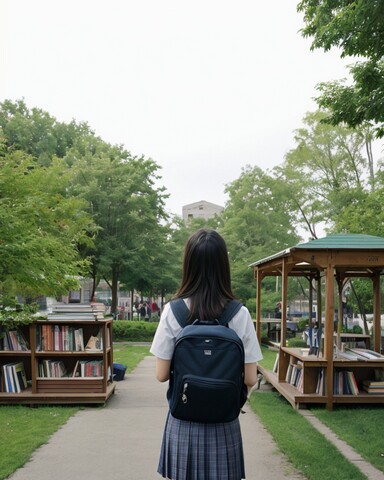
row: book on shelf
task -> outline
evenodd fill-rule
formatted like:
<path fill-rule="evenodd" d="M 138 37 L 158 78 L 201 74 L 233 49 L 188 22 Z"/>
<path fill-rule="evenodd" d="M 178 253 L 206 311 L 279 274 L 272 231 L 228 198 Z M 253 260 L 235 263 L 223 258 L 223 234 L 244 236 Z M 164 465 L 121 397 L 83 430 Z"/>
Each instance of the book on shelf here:
<path fill-rule="evenodd" d="M 80 351 L 84 350 L 83 329 L 81 328 L 76 328 L 70 325 L 58 325 L 42 324 L 36 326 L 36 351 Z"/>
<path fill-rule="evenodd" d="M 359 389 L 353 371 L 341 370 L 335 369 L 334 374 L 333 393 L 337 395 L 359 395 Z"/>
<path fill-rule="evenodd" d="M 73 377 L 80 376 L 79 368 L 80 362 L 81 361 L 77 360 L 71 375 Z"/>
<path fill-rule="evenodd" d="M 80 364 L 80 377 L 102 377 L 103 375 L 103 361 L 101 360 L 83 360 L 79 362 Z"/>
<path fill-rule="evenodd" d="M 303 365 L 301 361 L 294 361 L 289 363 L 286 374 L 286 379 L 285 377 L 286 382 L 302 391 L 303 381 L 302 376 L 302 369 Z"/>
<path fill-rule="evenodd" d="M 102 333 L 101 328 L 96 336 L 90 336 L 90 337 L 85 347 L 86 352 L 87 351 L 96 351 L 94 352 L 101 351 L 103 348 L 103 344 Z"/>
<path fill-rule="evenodd" d="M 64 362 L 60 360 L 44 359 L 39 362 L 38 371 L 39 377 L 48 378 L 61 378 L 67 376 L 67 371 Z"/>
<path fill-rule="evenodd" d="M 384 360 L 384 355 L 381 354 L 372 350 L 367 349 L 363 348 L 350 348 L 346 347 L 344 352 L 339 350 L 337 353 L 338 357 L 345 358 L 351 360 Z"/>
<path fill-rule="evenodd" d="M 320 368 L 318 375 L 318 379 L 316 389 L 316 393 L 320 395 L 325 395 L 325 385 L 326 387 L 325 378 L 325 372 L 324 368 Z"/>
<path fill-rule="evenodd" d="M 22 332 L 18 329 L 14 329 L 8 330 L 3 324 L 0 328 L 0 350 L 7 351 L 29 351 L 29 345 L 25 337 Z"/>
<path fill-rule="evenodd" d="M 272 371 L 275 373 L 279 372 L 278 371 L 279 359 L 279 353 L 277 353 L 276 356 Z"/>
<path fill-rule="evenodd" d="M 74 330 L 74 351 L 84 351 L 84 342 L 83 329 L 81 328 L 79 328 Z"/>
<path fill-rule="evenodd" d="M 3 381 L 4 391 L 10 393 L 19 393 L 27 388 L 27 382 L 25 370 L 23 362 L 12 363 L 4 364 L 2 368 L 3 377 Z"/>

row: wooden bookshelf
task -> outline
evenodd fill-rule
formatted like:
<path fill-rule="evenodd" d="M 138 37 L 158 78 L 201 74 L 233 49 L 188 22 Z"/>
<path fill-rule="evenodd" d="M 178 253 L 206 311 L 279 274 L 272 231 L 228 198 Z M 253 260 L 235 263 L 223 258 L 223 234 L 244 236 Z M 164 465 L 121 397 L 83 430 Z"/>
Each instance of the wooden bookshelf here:
<path fill-rule="evenodd" d="M 24 365 L 28 387 L 20 392 L 7 392 L 3 380 L 0 395 L 0 404 L 104 404 L 114 392 L 115 384 L 113 376 L 112 320 L 51 320 L 47 321 L 36 321 L 28 326 L 20 326 L 20 330 L 28 345 L 29 350 L 0 350 L 0 376 L 4 379 L 4 366 L 21 361 Z M 81 330 L 84 350 L 76 350 L 74 338 L 69 342 L 70 335 L 74 336 L 74 330 Z M 85 347 L 92 335 L 100 339 L 100 348 L 87 351 Z M 53 342 L 43 344 L 41 331 L 48 332 L 53 332 Z M 56 370 L 53 365 L 61 367 L 62 371 Z M 76 365 L 76 372 L 74 377 L 74 370 Z M 58 376 L 64 372 L 64 376 Z M 85 362 L 89 364 L 88 368 Z"/>
<path fill-rule="evenodd" d="M 308 355 L 300 348 L 280 347 L 278 369 L 277 374 L 258 365 L 258 370 L 263 374 L 266 380 L 270 383 L 296 408 L 304 407 L 308 404 L 363 404 L 384 403 L 384 394 L 374 394 L 365 392 L 363 388 L 363 380 L 374 379 L 375 368 L 384 371 L 384 359 L 370 360 L 350 360 L 339 358 L 334 358 L 329 362 L 322 358 L 315 355 Z M 358 394 L 335 393 L 333 388 L 327 388 L 328 384 L 333 386 L 335 371 L 353 371 L 359 391 Z M 298 362 L 301 364 L 302 386 L 301 391 L 287 381 L 287 373 L 289 366 Z M 320 372 L 324 375 L 324 393 L 317 393 L 317 389 Z"/>

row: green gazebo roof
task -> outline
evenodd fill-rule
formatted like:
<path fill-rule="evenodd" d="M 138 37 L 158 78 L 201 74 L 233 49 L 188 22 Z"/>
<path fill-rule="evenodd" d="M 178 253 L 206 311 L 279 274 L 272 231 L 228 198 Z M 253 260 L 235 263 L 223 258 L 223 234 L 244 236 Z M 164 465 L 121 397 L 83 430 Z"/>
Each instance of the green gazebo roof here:
<path fill-rule="evenodd" d="M 275 259 L 283 257 L 296 250 L 384 250 L 384 238 L 375 236 L 360 234 L 333 234 L 322 238 L 309 241 L 304 243 L 300 243 L 295 246 L 286 249 L 263 259 L 261 259 L 251 264 L 252 267 L 260 265 Z"/>
<path fill-rule="evenodd" d="M 375 236 L 360 234 L 333 234 L 322 238 L 310 241 L 305 243 L 301 243 L 290 249 L 291 251 L 295 249 L 326 249 L 365 250 L 377 249 L 384 250 L 384 238 Z"/>

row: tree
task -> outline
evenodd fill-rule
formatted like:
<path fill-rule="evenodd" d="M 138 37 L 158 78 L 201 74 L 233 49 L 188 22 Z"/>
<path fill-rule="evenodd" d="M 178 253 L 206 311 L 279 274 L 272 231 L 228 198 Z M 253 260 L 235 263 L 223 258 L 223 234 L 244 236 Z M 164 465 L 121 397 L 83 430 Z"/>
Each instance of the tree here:
<path fill-rule="evenodd" d="M 41 109 L 37 108 L 29 109 L 23 100 L 18 100 L 14 102 L 6 100 L 0 104 L 0 124 L 4 137 L 6 147 L 12 150 L 20 150 L 31 155 L 41 164 L 47 166 L 51 163 L 53 157 L 63 158 L 76 143 L 79 152 L 80 139 L 87 139 L 83 144 L 94 143 L 89 141 L 94 135 L 86 123 L 77 124 L 74 120 L 68 124 L 59 122 L 53 117 Z"/>
<path fill-rule="evenodd" d="M 76 286 L 78 276 L 85 272 L 88 266 L 87 261 L 80 259 L 78 245 L 89 241 L 88 233 L 93 227 L 92 220 L 83 212 L 84 202 L 78 199 L 67 197 L 63 194 L 70 180 L 66 166 L 59 159 L 49 167 L 42 167 L 30 156 L 20 151 L 15 151 L 0 157 L 0 282 L 2 293 L 8 295 L 23 294 L 33 296 L 44 294 L 54 296 L 65 293 Z"/>
<path fill-rule="evenodd" d="M 232 284 L 236 294 L 244 303 L 255 297 L 253 273 L 249 265 L 255 261 L 282 250 L 297 243 L 298 239 L 290 212 L 287 208 L 288 198 L 285 186 L 267 172 L 263 172 L 260 168 L 248 166 L 242 170 L 241 176 L 226 187 L 226 191 L 230 196 L 223 214 L 223 226 L 220 230 L 227 243 L 231 265 Z"/>
<path fill-rule="evenodd" d="M 286 186 L 289 192 L 289 203 L 291 211 L 295 210 L 299 213 L 297 217 L 299 226 L 308 229 L 312 237 L 317 238 L 316 228 L 319 223 L 324 222 L 338 230 L 338 224 L 347 207 L 360 201 L 374 189 L 376 179 L 373 159 L 363 155 L 366 138 L 369 133 L 366 129 L 350 129 L 343 126 L 331 126 L 322 122 L 326 116 L 326 112 L 316 112 L 305 115 L 304 126 L 295 132 L 296 147 L 287 153 L 284 164 L 275 168 L 274 172 Z"/>
<path fill-rule="evenodd" d="M 345 80 L 320 84 L 319 89 L 322 94 L 317 100 L 320 106 L 328 109 L 330 114 L 327 120 L 334 125 L 344 122 L 351 127 L 372 123 L 376 124 L 376 135 L 381 138 L 384 134 L 384 106 L 382 100 L 384 93 L 384 3 L 380 0 L 367 0 L 363 1 L 349 0 L 325 0 L 321 2 L 314 0 L 302 0 L 298 5 L 298 11 L 303 13 L 305 25 L 302 31 L 304 37 L 313 37 L 312 49 L 321 48 L 327 51 L 334 47 L 340 48 L 342 57 L 350 56 L 367 59 L 357 63 L 350 67 L 353 80 L 352 85 L 347 85 Z"/>
<path fill-rule="evenodd" d="M 123 149 L 104 145 L 104 147 L 88 153 L 74 164 L 77 175 L 77 183 L 75 187 L 90 206 L 95 223 L 100 229 L 95 239 L 95 250 L 92 254 L 92 264 L 95 287 L 101 277 L 110 283 L 112 291 L 112 312 L 117 308 L 117 294 L 119 282 L 122 282 L 131 289 L 151 289 L 152 272 L 156 259 L 157 250 L 162 241 L 162 232 L 161 221 L 167 217 L 164 211 L 164 189 L 154 187 L 155 183 L 158 179 L 157 173 L 158 167 L 156 163 L 149 159 L 133 157 Z"/>

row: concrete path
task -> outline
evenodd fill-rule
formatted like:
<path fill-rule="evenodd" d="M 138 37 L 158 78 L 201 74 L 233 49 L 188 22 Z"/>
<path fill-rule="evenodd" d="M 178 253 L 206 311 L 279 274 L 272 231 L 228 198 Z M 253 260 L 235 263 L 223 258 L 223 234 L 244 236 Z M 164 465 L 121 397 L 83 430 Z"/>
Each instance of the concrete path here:
<path fill-rule="evenodd" d="M 49 443 L 36 450 L 29 462 L 10 476 L 9 480 L 154 480 L 162 478 L 156 473 L 162 435 L 167 409 L 165 394 L 167 386 L 154 380 L 155 358 L 148 355 L 138 366 L 133 373 L 126 376 L 124 381 L 118 382 L 116 392 L 104 408 L 94 407 L 81 410 L 50 438 Z M 261 424 L 255 414 L 247 406 L 245 414 L 240 416 L 244 443 L 247 480 L 303 480 L 302 476 L 294 470 L 278 450 L 270 435 Z"/>

